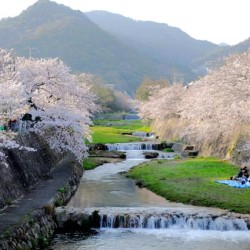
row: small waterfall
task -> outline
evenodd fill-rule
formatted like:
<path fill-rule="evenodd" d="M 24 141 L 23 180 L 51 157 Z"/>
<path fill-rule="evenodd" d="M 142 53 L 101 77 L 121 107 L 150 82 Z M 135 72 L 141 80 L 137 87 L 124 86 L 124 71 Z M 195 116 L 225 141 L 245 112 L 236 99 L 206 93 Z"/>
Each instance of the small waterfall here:
<path fill-rule="evenodd" d="M 106 144 L 106 145 L 110 151 L 119 151 L 136 150 L 152 150 L 153 148 L 153 144 L 149 143 L 117 143 L 113 144 Z"/>
<path fill-rule="evenodd" d="M 154 137 L 154 133 L 147 132 L 137 131 L 138 132 L 133 132 L 132 134 L 133 136 L 142 137 L 150 137 L 150 138 Z"/>
<path fill-rule="evenodd" d="M 202 217 L 198 217 L 194 215 L 174 214 L 163 215 L 131 214 L 116 215 L 102 214 L 100 221 L 100 228 L 131 228 L 158 229 L 176 228 L 174 229 L 186 228 L 196 230 L 205 230 L 228 231 L 244 231 L 248 230 L 247 224 L 244 219 L 223 217 L 216 217 L 209 215 Z"/>
<path fill-rule="evenodd" d="M 138 120 L 141 118 L 136 114 L 126 114 L 128 115 L 123 115 L 123 119 L 126 120 Z"/>
<path fill-rule="evenodd" d="M 149 229 L 153 230 L 162 229 L 180 230 L 181 229 L 200 230 L 223 231 L 250 231 L 250 220 L 249 215 L 247 215 L 232 213 L 222 210 L 202 208 L 187 208 L 183 207 L 181 210 L 177 211 L 175 207 L 170 208 L 157 207 L 153 208 L 141 207 L 95 207 L 83 209 L 79 208 L 72 208 L 58 207 L 56 210 L 56 217 L 59 228 L 65 228 L 67 224 L 71 227 L 74 225 L 85 225 L 84 221 L 89 221 L 86 223 L 91 225 L 95 221 L 94 227 L 104 229 L 114 229 L 118 228 L 123 229 Z"/>

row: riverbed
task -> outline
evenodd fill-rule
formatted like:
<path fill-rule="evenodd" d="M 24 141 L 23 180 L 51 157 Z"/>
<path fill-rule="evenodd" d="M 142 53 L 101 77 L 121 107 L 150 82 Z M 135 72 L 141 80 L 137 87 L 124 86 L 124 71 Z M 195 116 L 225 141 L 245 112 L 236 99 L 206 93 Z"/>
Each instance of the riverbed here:
<path fill-rule="evenodd" d="M 215 227 L 216 230 L 202 230 L 199 226 L 195 227 L 181 219 L 167 226 L 155 227 L 156 224 L 147 222 L 147 226 L 130 226 L 114 228 L 111 223 L 110 225 L 106 224 L 97 230 L 97 234 L 89 236 L 83 234 L 67 235 L 56 235 L 53 241 L 52 249 L 62 250 L 91 249 L 109 250 L 116 249 L 141 249 L 145 250 L 178 249 L 203 249 L 207 250 L 220 249 L 250 249 L 250 232 L 243 226 L 234 227 L 230 221 L 217 221 L 218 227 Z M 160 213 L 161 209 L 167 209 L 175 213 L 180 210 L 184 215 L 196 212 L 210 214 L 223 213 L 222 209 L 196 207 L 182 204 L 169 202 L 163 198 L 158 196 L 146 189 L 141 189 L 136 186 L 134 181 L 127 178 L 119 173 L 128 171 L 131 167 L 135 166 L 145 161 L 142 150 L 127 150 L 127 160 L 122 162 L 105 164 L 93 170 L 85 171 L 80 185 L 75 195 L 71 200 L 67 207 L 84 208 L 91 208 L 93 207 L 107 210 L 106 214 L 113 218 L 116 212 L 119 216 L 120 210 L 125 209 L 129 215 L 143 209 L 143 219 L 152 209 Z M 170 159 L 174 155 L 171 153 L 158 156 L 161 158 Z M 227 223 L 231 226 L 229 227 L 219 226 L 223 223 Z M 156 216 L 150 216 L 150 220 L 155 220 Z M 226 232 L 222 228 L 227 228 Z M 208 221 L 210 224 L 215 222 Z"/>

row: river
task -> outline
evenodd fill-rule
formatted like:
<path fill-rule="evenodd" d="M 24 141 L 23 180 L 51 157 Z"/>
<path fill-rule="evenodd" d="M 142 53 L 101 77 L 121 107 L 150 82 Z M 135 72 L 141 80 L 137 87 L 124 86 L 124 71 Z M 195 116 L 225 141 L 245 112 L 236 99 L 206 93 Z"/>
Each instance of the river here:
<path fill-rule="evenodd" d="M 98 208 L 104 211 L 106 221 L 102 225 L 97 234 L 88 236 L 82 234 L 68 235 L 56 235 L 53 241 L 52 249 L 61 250 L 78 250 L 82 249 L 95 250 L 131 249 L 136 250 L 187 249 L 220 250 L 250 249 L 250 232 L 246 227 L 242 221 L 232 222 L 219 220 L 215 221 L 208 217 L 205 219 L 194 219 L 193 213 L 211 214 L 222 213 L 225 211 L 219 209 L 198 207 L 169 202 L 144 188 L 140 190 L 133 181 L 118 173 L 126 171 L 142 162 L 146 161 L 143 156 L 142 150 L 127 150 L 127 160 L 122 162 L 113 164 L 109 163 L 101 166 L 93 170 L 85 171 L 80 185 L 75 195 L 71 200 L 67 207 L 84 208 Z M 124 226 L 124 219 L 120 214 L 130 214 L 129 225 Z M 166 210 L 173 215 L 170 219 L 163 218 L 162 212 Z M 168 153 L 159 155 L 160 158 L 171 158 L 172 154 Z M 118 215 L 121 221 L 117 221 Z M 211 230 L 203 230 L 208 227 Z M 185 215 L 183 219 L 180 215 Z M 132 215 L 136 213 L 136 217 Z M 113 226 L 118 223 L 118 226 Z"/>

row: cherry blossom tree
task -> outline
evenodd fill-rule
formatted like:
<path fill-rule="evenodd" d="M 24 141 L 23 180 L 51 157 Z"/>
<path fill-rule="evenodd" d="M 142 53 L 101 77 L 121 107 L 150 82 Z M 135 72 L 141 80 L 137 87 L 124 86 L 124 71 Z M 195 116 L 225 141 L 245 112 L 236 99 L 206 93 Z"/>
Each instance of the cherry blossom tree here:
<path fill-rule="evenodd" d="M 185 90 L 182 84 L 180 84 L 176 83 L 168 87 L 163 88 L 153 92 L 153 94 L 148 96 L 148 101 L 141 101 L 139 104 L 140 116 L 145 119 L 145 118 L 152 119 L 157 119 L 158 117 L 165 118 L 169 117 L 178 116 L 181 110 L 180 108 L 180 104 L 182 97 L 183 99 L 183 94 Z"/>
<path fill-rule="evenodd" d="M 90 92 L 89 87 L 84 80 L 84 75 L 81 81 L 76 82 L 74 77 L 70 73 L 70 69 L 66 66 L 58 59 L 39 59 L 41 60 L 19 58 L 18 63 L 18 79 L 24 87 L 24 94 L 26 102 L 30 107 L 29 112 L 32 116 L 32 119 L 36 121 L 33 126 L 32 130 L 45 136 L 50 144 L 51 148 L 59 152 L 72 151 L 80 161 L 86 154 L 87 148 L 84 142 L 86 138 L 90 139 L 89 125 L 91 125 L 91 113 L 96 111 L 95 99 L 94 95 Z M 86 81 L 88 76 L 85 76 Z"/>
<path fill-rule="evenodd" d="M 31 126 L 30 130 L 42 135 L 48 141 L 51 148 L 60 153 L 67 151 L 73 152 L 79 161 L 86 155 L 87 149 L 84 141 L 87 137 L 90 141 L 90 134 L 89 125 L 91 125 L 91 119 L 92 113 L 96 111 L 97 107 L 94 102 L 96 97 L 91 93 L 90 88 L 87 83 L 88 75 L 82 75 L 81 80 L 77 80 L 70 72 L 70 69 L 66 66 L 58 59 L 34 59 L 16 58 L 11 51 L 7 51 L 1 50 L 1 85 L 0 118 L 3 120 L 20 117 L 28 113 L 31 118 Z M 8 147 L 11 141 L 6 141 L 8 137 L 12 139 L 13 147 L 16 147 L 14 139 L 15 135 L 12 131 L 0 131 L 0 147 Z"/>
<path fill-rule="evenodd" d="M 21 83 L 16 80 L 16 58 L 12 50 L 6 50 L 0 49 L 0 110 L 0 122 L 2 126 L 7 124 L 10 119 L 16 118 L 20 116 L 25 113 L 28 109 L 27 105 L 25 105 L 24 99 L 22 95 L 23 87 Z M 31 151 L 34 151 L 34 149 L 27 147 L 25 147 L 17 143 L 14 139 L 17 133 L 12 131 L 0 130 L 0 148 L 17 148 L 21 150 L 23 149 Z M 5 154 L 2 152 L 0 152 L 0 158 L 1 160 L 5 158 Z"/>
<path fill-rule="evenodd" d="M 1 89 L 0 94 L 0 105 L 1 109 L 0 116 L 0 121 L 5 122 L 9 119 L 18 116 L 22 113 L 25 106 L 22 101 L 24 100 L 22 96 L 22 86 L 16 79 L 16 60 L 13 51 L 9 50 L 10 51 L 0 49 L 0 85 Z"/>
<path fill-rule="evenodd" d="M 180 136 L 182 138 L 188 138 L 189 141 L 194 139 L 203 140 L 210 138 L 215 138 L 221 135 L 224 137 L 230 136 L 240 129 L 240 127 L 247 125 L 250 121 L 250 57 L 250 50 L 241 54 L 233 55 L 225 59 L 224 64 L 217 69 L 209 72 L 206 76 L 186 86 L 174 85 L 160 90 L 151 96 L 148 102 L 141 102 L 140 107 L 140 112 L 142 117 L 148 117 L 152 119 L 165 119 L 173 117 L 179 117 L 180 121 L 189 121 L 189 125 L 184 127 Z"/>
<path fill-rule="evenodd" d="M 223 131 L 237 127 L 250 121 L 250 112 L 247 110 L 250 103 L 249 94 L 250 96 L 250 52 L 246 52 L 240 55 L 233 55 L 226 59 L 224 65 L 218 69 L 209 73 L 208 75 L 189 86 L 184 96 L 185 102 L 181 104 L 185 107 L 181 115 L 184 118 L 207 121 L 212 124 L 216 124 L 217 128 Z"/>

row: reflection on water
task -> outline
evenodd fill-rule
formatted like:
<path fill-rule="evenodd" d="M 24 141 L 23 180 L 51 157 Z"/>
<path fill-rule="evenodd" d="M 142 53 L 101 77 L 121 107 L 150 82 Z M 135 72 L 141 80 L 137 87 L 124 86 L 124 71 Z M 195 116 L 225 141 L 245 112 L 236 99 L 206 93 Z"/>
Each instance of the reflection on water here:
<path fill-rule="evenodd" d="M 111 163 L 105 164 L 93 170 L 85 171 L 84 175 L 76 193 L 68 205 L 68 207 L 84 208 L 89 207 L 127 207 L 150 206 L 165 206 L 169 203 L 163 198 L 146 189 L 140 189 L 136 186 L 134 181 L 119 174 L 121 172 L 129 170 L 132 167 L 146 161 L 143 157 L 143 151 L 127 151 L 127 160 L 117 163 Z"/>
<path fill-rule="evenodd" d="M 165 206 L 169 203 L 163 198 L 158 196 L 146 189 L 140 189 L 135 185 L 133 180 L 128 179 L 123 176 L 117 174 L 102 181 L 90 181 L 82 182 L 76 194 L 68 205 L 68 207 L 84 208 L 89 207 L 127 207 L 150 206 Z"/>

